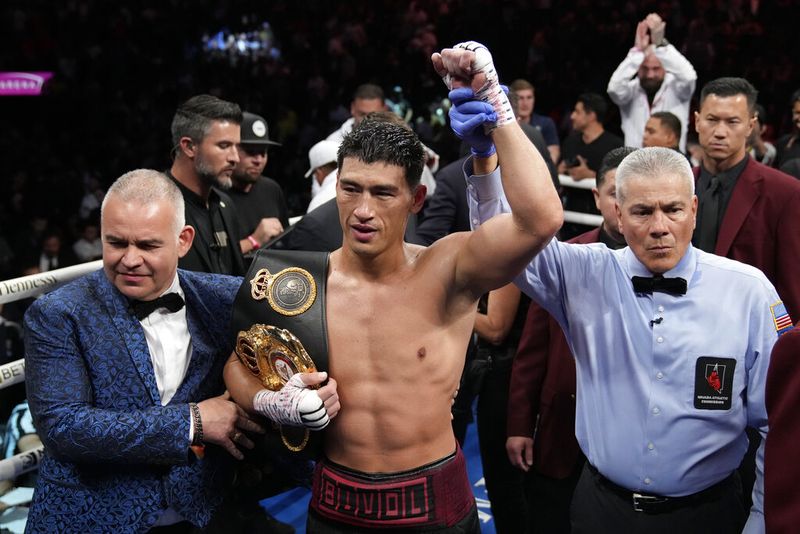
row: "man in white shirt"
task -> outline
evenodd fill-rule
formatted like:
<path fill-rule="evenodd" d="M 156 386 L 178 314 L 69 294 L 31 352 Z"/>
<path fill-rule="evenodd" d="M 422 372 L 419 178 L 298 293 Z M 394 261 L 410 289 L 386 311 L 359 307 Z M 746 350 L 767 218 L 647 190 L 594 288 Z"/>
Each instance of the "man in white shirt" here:
<path fill-rule="evenodd" d="M 691 63 L 664 37 L 666 24 L 659 15 L 652 13 L 639 23 L 637 27 L 634 45 L 612 75 L 607 88 L 611 100 L 619 106 L 621 114 L 621 126 L 624 134 L 626 146 L 642 147 L 642 139 L 645 126 L 652 113 L 659 111 L 668 111 L 678 116 L 683 126 L 679 149 L 683 152 L 686 148 L 686 136 L 690 101 L 695 88 L 697 75 Z"/>

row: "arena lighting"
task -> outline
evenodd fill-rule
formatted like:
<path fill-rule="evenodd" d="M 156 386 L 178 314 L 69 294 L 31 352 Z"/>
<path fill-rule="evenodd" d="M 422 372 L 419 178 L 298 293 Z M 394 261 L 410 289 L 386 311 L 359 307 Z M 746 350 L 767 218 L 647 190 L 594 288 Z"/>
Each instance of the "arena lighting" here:
<path fill-rule="evenodd" d="M 37 96 L 41 94 L 44 84 L 55 75 L 49 71 L 37 71 L 35 72 L 0 72 L 0 96 Z"/>
<path fill-rule="evenodd" d="M 203 34 L 202 39 L 203 51 L 211 58 L 227 58 L 231 60 L 241 57 L 255 60 L 269 58 L 280 61 L 282 51 L 277 47 L 275 37 L 268 21 L 257 23 L 249 21 L 247 17 L 243 17 L 241 26 L 249 29 L 237 32 L 224 28 L 213 34 Z"/>

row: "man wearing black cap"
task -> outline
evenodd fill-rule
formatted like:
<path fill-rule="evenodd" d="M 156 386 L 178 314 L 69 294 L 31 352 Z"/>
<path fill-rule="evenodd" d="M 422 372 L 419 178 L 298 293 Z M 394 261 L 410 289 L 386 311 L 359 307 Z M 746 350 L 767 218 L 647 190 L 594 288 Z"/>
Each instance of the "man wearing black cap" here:
<path fill-rule="evenodd" d="M 238 146 L 239 161 L 232 174 L 232 186 L 229 193 L 236 207 L 240 223 L 239 235 L 242 252 L 245 253 L 258 248 L 271 238 L 281 233 L 288 224 L 288 210 L 283 193 L 277 181 L 261 175 L 268 161 L 267 146 L 281 146 L 280 143 L 270 140 L 267 122 L 262 116 L 243 111 L 243 121 L 241 125 L 241 142 Z"/>

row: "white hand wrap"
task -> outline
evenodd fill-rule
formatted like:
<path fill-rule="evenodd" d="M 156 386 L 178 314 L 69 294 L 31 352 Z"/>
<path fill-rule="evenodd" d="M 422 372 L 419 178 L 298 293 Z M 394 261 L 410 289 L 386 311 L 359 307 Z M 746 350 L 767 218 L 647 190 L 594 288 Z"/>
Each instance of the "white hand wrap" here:
<path fill-rule="evenodd" d="M 320 430 L 327 426 L 329 419 L 324 404 L 316 391 L 309 389 L 302 381 L 300 374 L 294 374 L 280 391 L 261 390 L 254 396 L 253 403 L 254 409 L 261 414 L 278 423 L 299 426 L 303 426 L 312 430 Z"/>
<path fill-rule="evenodd" d="M 491 105 L 497 116 L 497 122 L 485 125 L 487 133 L 495 128 L 515 122 L 516 119 L 508 97 L 500 85 L 498 75 L 494 66 L 491 54 L 486 46 L 474 41 L 467 41 L 456 45 L 453 47 L 472 51 L 475 55 L 471 65 L 472 74 L 483 73 L 487 77 L 483 86 L 475 92 L 476 98 Z M 449 83 L 447 76 L 444 83 Z"/>

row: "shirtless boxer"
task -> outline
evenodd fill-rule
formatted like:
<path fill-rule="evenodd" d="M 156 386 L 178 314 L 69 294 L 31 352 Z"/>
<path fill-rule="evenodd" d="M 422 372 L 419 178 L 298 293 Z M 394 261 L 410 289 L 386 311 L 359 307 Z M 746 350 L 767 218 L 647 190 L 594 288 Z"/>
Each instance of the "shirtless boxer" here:
<path fill-rule="evenodd" d="M 552 237 L 562 223 L 561 206 L 544 161 L 521 130 L 498 83 L 488 50 L 476 43 L 465 43 L 432 56 L 435 68 L 452 90 L 451 97 L 463 100 L 471 87 L 480 99 L 470 103 L 483 108 L 494 124 L 489 135 L 451 115 L 453 127 L 473 148 L 475 173 L 489 173 L 502 161 L 504 185 L 514 213 L 492 219 L 472 232 L 453 234 L 426 248 L 403 242 L 408 215 L 421 210 L 426 188 L 418 184 L 425 156 L 416 135 L 405 127 L 377 120 L 365 120 L 345 138 L 339 150 L 337 200 L 344 237 L 342 247 L 331 254 L 327 286 L 327 316 L 330 376 L 338 382 L 338 395 L 325 398 L 326 407 L 340 400 L 342 408 L 324 436 L 324 459 L 317 463 L 308 522 L 308 532 L 346 532 L 398 528 L 442 532 L 480 532 L 477 514 L 463 459 L 452 433 L 449 408 L 464 364 L 464 356 L 474 323 L 478 297 L 509 282 Z M 233 356 L 226 367 L 225 380 L 234 398 L 248 410 L 253 410 L 262 387 Z"/>

